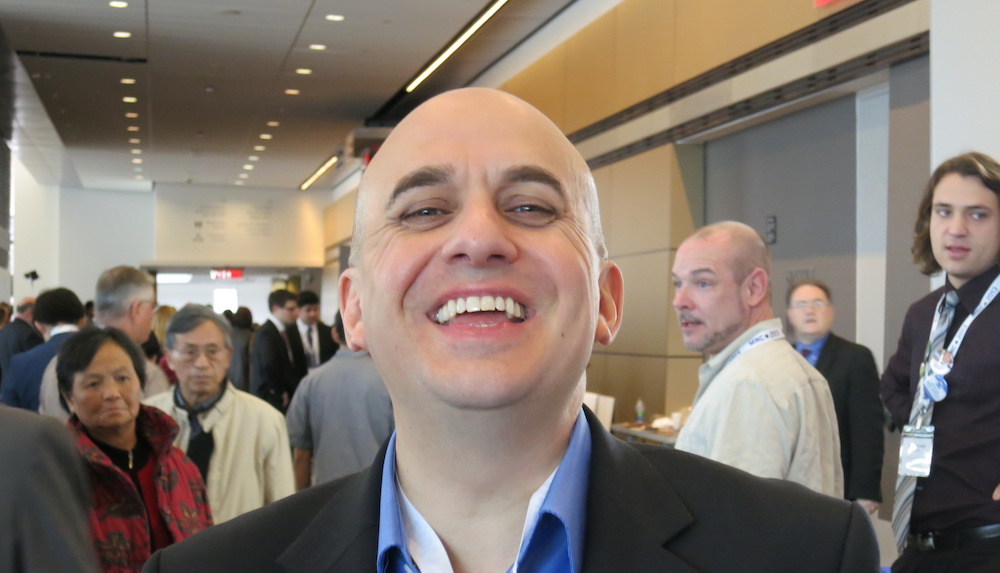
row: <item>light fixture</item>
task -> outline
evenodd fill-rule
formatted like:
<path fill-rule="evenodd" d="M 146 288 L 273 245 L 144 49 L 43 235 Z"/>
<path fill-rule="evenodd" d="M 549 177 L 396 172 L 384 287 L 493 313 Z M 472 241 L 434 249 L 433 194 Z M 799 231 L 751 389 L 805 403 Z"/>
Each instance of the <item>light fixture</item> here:
<path fill-rule="evenodd" d="M 248 160 L 252 162 L 255 162 L 260 160 L 259 156 L 251 155 L 252 156 L 248 156 Z"/>
<path fill-rule="evenodd" d="M 253 147 L 254 151 L 261 151 L 261 152 L 266 150 L 266 147 L 262 145 L 257 145 Z"/>
<path fill-rule="evenodd" d="M 143 180 L 144 178 L 144 176 L 142 175 L 136 175 L 133 177 L 137 180 Z"/>
<path fill-rule="evenodd" d="M 485 12 L 468 28 L 436 59 L 409 84 L 404 90 L 408 93 L 412 92 L 456 51 L 494 15 L 498 11 L 506 4 L 508 0 L 498 0 Z"/>
<path fill-rule="evenodd" d="M 139 114 L 136 112 L 126 112 L 125 117 L 129 119 L 134 119 L 138 118 Z"/>
<path fill-rule="evenodd" d="M 254 166 L 251 164 L 244 164 L 243 167 L 243 169 L 248 171 L 254 169 Z"/>
<path fill-rule="evenodd" d="M 133 164 L 142 164 L 143 162 L 144 161 L 140 158 L 134 158 L 131 160 Z"/>
<path fill-rule="evenodd" d="M 120 78 L 120 83 L 124 85 L 134 85 L 137 81 L 133 78 Z"/>
<path fill-rule="evenodd" d="M 115 8 L 126 8 L 129 6 L 128 2 L 119 0 L 114 0 L 109 2 L 109 6 Z"/>
<path fill-rule="evenodd" d="M 300 94 L 300 90 L 296 89 L 287 89 L 283 92 L 287 95 L 298 95 Z"/>
<path fill-rule="evenodd" d="M 310 44 L 309 47 L 310 50 L 322 51 L 327 49 L 327 46 L 323 44 Z"/>
<path fill-rule="evenodd" d="M 273 121 L 269 121 L 265 124 L 269 127 L 275 127 L 280 126 L 280 122 L 271 120 Z"/>
<path fill-rule="evenodd" d="M 120 39 L 127 39 L 131 37 L 133 35 L 129 32 L 125 31 L 116 31 L 113 33 L 113 37 Z"/>
<path fill-rule="evenodd" d="M 135 103 L 137 102 L 137 98 L 133 96 L 126 96 L 121 99 L 125 103 Z"/>
<path fill-rule="evenodd" d="M 267 133 L 263 133 L 259 135 L 259 138 L 263 140 L 268 140 L 272 139 L 272 135 Z"/>
<path fill-rule="evenodd" d="M 193 273 L 165 273 L 161 272 L 156 274 L 156 282 L 159 284 L 185 284 L 190 283 L 193 277 Z"/>
<path fill-rule="evenodd" d="M 249 177 L 250 176 L 246 173 L 241 173 L 237 176 L 241 179 L 245 179 Z"/>
<path fill-rule="evenodd" d="M 319 178 L 335 164 L 339 159 L 338 155 L 333 155 L 315 172 L 299 186 L 300 190 L 305 191 Z"/>
<path fill-rule="evenodd" d="M 128 141 L 128 143 L 133 145 L 137 145 L 141 143 L 141 139 L 137 138 L 130 138 Z"/>
<path fill-rule="evenodd" d="M 141 149 L 132 149 L 130 154 L 137 155 L 143 154 Z"/>
<path fill-rule="evenodd" d="M 297 68 L 295 71 L 296 74 L 303 75 L 310 75 L 312 74 L 312 70 L 307 68 Z"/>
<path fill-rule="evenodd" d="M 242 180 L 235 180 L 234 183 L 236 185 L 244 185 L 244 181 Z"/>
<path fill-rule="evenodd" d="M 132 132 L 136 132 L 140 131 L 140 130 L 139 126 L 128 126 L 127 129 L 127 131 Z"/>
<path fill-rule="evenodd" d="M 340 22 L 345 20 L 345 17 L 343 15 L 335 14 L 328 14 L 325 16 L 325 20 L 333 22 Z"/>

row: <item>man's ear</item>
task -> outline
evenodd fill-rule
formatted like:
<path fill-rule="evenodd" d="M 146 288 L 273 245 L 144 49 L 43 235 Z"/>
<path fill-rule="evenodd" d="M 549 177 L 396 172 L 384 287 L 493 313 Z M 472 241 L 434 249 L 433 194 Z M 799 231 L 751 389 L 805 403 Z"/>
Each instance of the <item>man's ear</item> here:
<path fill-rule="evenodd" d="M 347 269 L 341 274 L 339 282 L 339 295 L 340 311 L 344 326 L 346 340 L 344 342 L 351 351 L 368 350 L 363 326 L 360 295 L 361 284 L 358 269 L 352 267 Z"/>
<path fill-rule="evenodd" d="M 603 261 L 599 281 L 599 313 L 595 335 L 595 341 L 606 346 L 612 343 L 621 325 L 622 319 L 624 290 L 623 277 L 620 269 L 615 263 L 608 261 Z"/>
<path fill-rule="evenodd" d="M 769 278 L 767 274 L 763 269 L 758 267 L 753 270 L 744 281 L 743 287 L 747 303 L 751 307 L 756 307 L 767 300 L 769 292 Z"/>

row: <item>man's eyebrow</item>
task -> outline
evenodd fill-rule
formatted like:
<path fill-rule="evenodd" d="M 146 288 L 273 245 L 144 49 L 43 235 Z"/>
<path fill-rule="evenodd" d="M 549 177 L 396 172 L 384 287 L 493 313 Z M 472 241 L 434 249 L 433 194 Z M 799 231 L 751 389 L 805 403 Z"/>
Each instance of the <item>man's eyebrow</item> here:
<path fill-rule="evenodd" d="M 400 196 L 413 189 L 443 184 L 451 180 L 453 175 L 453 170 L 450 166 L 428 166 L 419 168 L 405 175 L 398 180 L 393 190 L 386 208 L 390 208 Z"/>
<path fill-rule="evenodd" d="M 507 185 L 515 183 L 538 183 L 552 188 L 561 198 L 565 198 L 565 191 L 561 182 L 553 173 L 541 167 L 533 165 L 520 165 L 508 169 L 504 172 L 502 180 L 503 184 Z"/>

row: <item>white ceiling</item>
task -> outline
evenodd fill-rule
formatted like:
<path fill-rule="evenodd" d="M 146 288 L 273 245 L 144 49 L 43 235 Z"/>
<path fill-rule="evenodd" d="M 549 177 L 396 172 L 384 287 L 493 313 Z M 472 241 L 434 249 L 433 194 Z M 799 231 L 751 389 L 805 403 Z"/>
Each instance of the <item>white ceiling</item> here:
<path fill-rule="evenodd" d="M 416 103 L 442 90 L 465 85 L 574 0 L 513 0 L 423 88 L 401 99 L 401 89 L 493 0 L 131 0 L 127 8 L 111 8 L 106 0 L 0 0 L 0 20 L 9 45 L 15 50 L 67 152 L 68 164 L 55 167 L 63 183 L 88 188 L 148 191 L 157 183 L 233 186 L 243 172 L 246 186 L 294 189 L 333 154 L 342 149 L 347 132 L 366 123 L 391 124 Z M 130 39 L 114 39 L 114 31 L 131 31 Z M 343 22 L 326 21 L 326 14 L 343 14 Z M 296 75 L 296 68 L 311 68 L 312 75 Z M 326 44 L 325 51 L 309 50 L 309 44 Z M 121 85 L 124 77 L 135 78 L 135 86 Z M 24 114 L 33 110 L 21 107 L 18 122 L 25 123 Z M 300 95 L 284 95 L 287 88 L 301 89 Z M 123 103 L 125 95 L 139 98 L 135 104 Z M 258 139 L 262 132 L 274 135 L 270 142 Z M 318 189 L 329 183 L 329 175 L 315 184 Z M 138 119 L 126 119 L 126 112 L 138 112 Z M 266 151 L 253 151 L 254 145 L 266 145 Z M 267 121 L 281 122 L 279 127 L 267 127 Z M 138 126 L 138 133 L 127 132 L 127 126 Z M 138 145 L 128 143 L 133 136 L 142 140 Z"/>

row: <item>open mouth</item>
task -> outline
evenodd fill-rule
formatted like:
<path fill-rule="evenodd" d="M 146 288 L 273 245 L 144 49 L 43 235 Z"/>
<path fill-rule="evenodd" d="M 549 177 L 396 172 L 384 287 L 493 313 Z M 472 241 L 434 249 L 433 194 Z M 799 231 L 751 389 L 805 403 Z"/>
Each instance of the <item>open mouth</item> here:
<path fill-rule="evenodd" d="M 449 300 L 439 308 L 434 317 L 435 322 L 442 325 L 447 325 L 457 316 L 467 314 L 487 312 L 504 312 L 509 321 L 517 323 L 525 321 L 526 314 L 524 305 L 508 297 L 484 295 L 464 297 Z"/>

